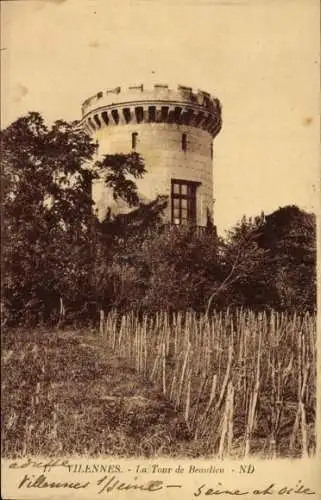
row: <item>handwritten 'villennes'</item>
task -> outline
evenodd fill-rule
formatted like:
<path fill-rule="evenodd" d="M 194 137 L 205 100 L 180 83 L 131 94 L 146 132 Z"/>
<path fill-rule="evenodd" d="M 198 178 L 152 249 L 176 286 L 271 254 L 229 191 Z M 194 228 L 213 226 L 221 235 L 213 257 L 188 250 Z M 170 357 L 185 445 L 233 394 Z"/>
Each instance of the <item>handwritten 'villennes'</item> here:
<path fill-rule="evenodd" d="M 294 487 L 284 486 L 280 487 L 273 483 L 265 487 L 251 490 L 243 490 L 238 488 L 232 489 L 226 489 L 220 481 L 213 487 L 203 484 L 197 487 L 193 494 L 193 497 L 220 495 L 241 496 L 252 494 L 257 496 L 284 495 L 296 494 L 307 495 L 316 495 L 316 492 L 307 487 L 299 480 Z M 120 481 L 114 476 L 105 476 L 98 480 L 95 484 L 99 487 L 98 494 L 105 493 L 110 493 L 114 491 L 121 491 L 138 490 L 153 493 L 159 492 L 164 489 L 177 488 L 183 488 L 183 484 L 166 484 L 162 481 L 158 480 L 151 480 L 145 483 L 128 483 Z M 33 474 L 29 476 L 26 473 L 18 485 L 18 489 L 27 488 L 38 488 L 63 489 L 67 488 L 75 490 L 85 489 L 92 485 L 90 481 L 85 482 L 57 481 L 48 481 L 46 476 L 42 474 L 36 478 Z M 137 481 L 137 476 L 133 481 Z"/>

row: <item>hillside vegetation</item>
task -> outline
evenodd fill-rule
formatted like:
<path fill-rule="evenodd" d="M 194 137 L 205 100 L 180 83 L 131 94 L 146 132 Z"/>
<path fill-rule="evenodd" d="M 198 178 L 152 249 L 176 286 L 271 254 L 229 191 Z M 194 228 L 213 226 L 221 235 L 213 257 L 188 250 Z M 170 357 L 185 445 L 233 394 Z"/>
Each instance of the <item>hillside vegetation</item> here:
<path fill-rule="evenodd" d="M 208 313 L 229 307 L 246 307 L 255 311 L 312 312 L 316 310 L 316 238 L 315 217 L 293 205 L 281 207 L 269 214 L 260 214 L 252 219 L 244 217 L 223 237 L 216 236 L 210 216 L 207 227 L 200 234 L 192 227 L 164 227 L 162 215 L 169 200 L 161 196 L 146 205 L 140 202 L 135 181 L 146 173 L 143 159 L 136 153 L 107 155 L 99 162 L 94 161 L 96 146 L 88 135 L 76 125 L 59 120 L 49 128 L 37 112 L 20 118 L 1 132 L 1 168 L 3 228 L 2 268 L 3 272 L 2 291 L 3 320 L 7 326 L 67 323 L 97 323 L 100 313 L 116 309 L 121 313 L 135 310 L 138 314 L 162 311 L 175 312 L 191 310 Z M 91 184 L 97 178 L 103 179 L 117 200 L 121 200 L 132 209 L 131 213 L 114 215 L 110 210 L 103 221 L 98 220 L 91 195 Z"/>
<path fill-rule="evenodd" d="M 224 236 L 218 236 L 210 213 L 205 227 L 164 225 L 164 212 L 170 200 L 161 196 L 145 204 L 140 200 L 135 181 L 146 174 L 144 159 L 134 152 L 107 155 L 96 162 L 97 146 L 79 124 L 59 120 L 49 126 L 38 112 L 32 112 L 18 119 L 1 132 L 2 238 L 2 273 L 1 322 L 3 329 L 3 451 L 6 456 L 31 455 L 107 454 L 147 456 L 180 454 L 184 456 L 305 456 L 314 453 L 315 443 L 316 355 L 315 351 L 316 299 L 316 217 L 294 205 L 279 207 L 269 214 L 261 213 L 253 218 L 242 217 Z M 92 182 L 103 179 L 117 202 L 129 209 L 117 214 L 110 209 L 102 221 L 98 219 L 92 197 Z"/>
<path fill-rule="evenodd" d="M 128 456 L 154 456 L 166 454 L 193 453 L 193 441 L 190 449 L 189 433 L 183 418 L 152 384 L 142 378 L 127 361 L 118 357 L 106 346 L 100 345 L 94 335 L 77 331 L 53 331 L 37 329 L 12 331 L 6 337 L 2 352 L 3 377 L 2 382 L 2 455 L 8 457 L 37 456 L 68 456 L 77 455 L 94 456 L 105 455 Z"/>
<path fill-rule="evenodd" d="M 132 314 L 124 316 L 112 312 L 101 324 L 101 333 L 81 331 L 16 330 L 7 334 L 2 355 L 4 374 L 2 389 L 3 454 L 10 457 L 29 455 L 67 456 L 74 455 L 161 456 L 236 456 L 241 458 L 250 454 L 273 458 L 283 456 L 298 457 L 312 455 L 315 450 L 315 386 L 316 382 L 315 321 L 314 316 L 292 317 L 284 315 L 256 315 L 247 310 L 216 315 L 211 321 L 204 317 L 160 314 L 140 319 Z"/>

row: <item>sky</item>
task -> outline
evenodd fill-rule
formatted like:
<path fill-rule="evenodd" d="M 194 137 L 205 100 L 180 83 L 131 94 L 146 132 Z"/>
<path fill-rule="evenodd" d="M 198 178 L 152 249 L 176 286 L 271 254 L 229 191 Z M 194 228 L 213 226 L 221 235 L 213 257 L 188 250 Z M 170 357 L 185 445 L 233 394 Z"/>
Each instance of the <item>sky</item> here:
<path fill-rule="evenodd" d="M 8 0 L 1 3 L 2 36 L 1 41 L 1 128 L 5 127 L 18 117 L 30 111 L 40 111 L 49 123 L 57 119 L 73 120 L 80 118 L 81 104 L 86 98 L 104 89 L 143 83 L 147 86 L 157 83 L 180 84 L 207 91 L 220 99 L 223 109 L 223 128 L 214 143 L 214 219 L 221 235 L 244 216 L 255 216 L 263 211 L 267 214 L 282 206 L 294 204 L 307 211 L 318 211 L 320 191 L 319 104 L 319 0 L 68 0 Z"/>

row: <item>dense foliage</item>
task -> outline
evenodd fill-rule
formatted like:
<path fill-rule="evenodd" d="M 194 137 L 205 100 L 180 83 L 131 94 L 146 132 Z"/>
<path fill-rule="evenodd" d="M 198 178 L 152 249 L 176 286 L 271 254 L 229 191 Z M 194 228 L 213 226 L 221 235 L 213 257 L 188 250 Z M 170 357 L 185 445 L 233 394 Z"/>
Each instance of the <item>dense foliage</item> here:
<path fill-rule="evenodd" d="M 294 206 L 284 207 L 267 216 L 263 214 L 253 220 L 244 218 L 229 233 L 225 239 L 218 238 L 212 230 L 197 235 L 191 228 L 164 230 L 161 217 L 168 200 L 161 197 L 147 204 L 140 203 L 135 180 L 145 174 L 143 159 L 136 153 L 108 155 L 98 161 L 94 161 L 97 146 L 77 124 L 59 120 L 49 128 L 39 113 L 31 113 L 17 120 L 1 132 L 2 228 L 2 301 L 5 322 L 16 323 L 67 320 L 97 320 L 100 311 L 115 308 L 119 310 L 197 310 L 210 314 L 214 307 L 246 306 L 256 309 L 273 308 L 279 310 L 314 310 L 316 300 L 315 251 L 315 217 Z M 115 200 L 122 199 L 133 211 L 117 215 L 110 212 L 104 221 L 99 221 L 95 214 L 90 188 L 92 180 L 102 176 L 113 193 Z"/>

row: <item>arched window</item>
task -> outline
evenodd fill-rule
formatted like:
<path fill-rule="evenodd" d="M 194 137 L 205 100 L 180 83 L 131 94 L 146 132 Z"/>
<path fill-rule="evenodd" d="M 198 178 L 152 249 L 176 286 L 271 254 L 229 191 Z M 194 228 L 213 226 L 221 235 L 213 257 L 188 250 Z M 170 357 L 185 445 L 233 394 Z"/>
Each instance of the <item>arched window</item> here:
<path fill-rule="evenodd" d="M 138 134 L 137 132 L 133 132 L 132 135 L 132 150 L 135 151 L 137 146 L 137 142 Z"/>
<path fill-rule="evenodd" d="M 187 150 L 187 134 L 185 133 L 182 134 L 181 143 L 181 147 L 182 151 L 186 152 Z"/>

